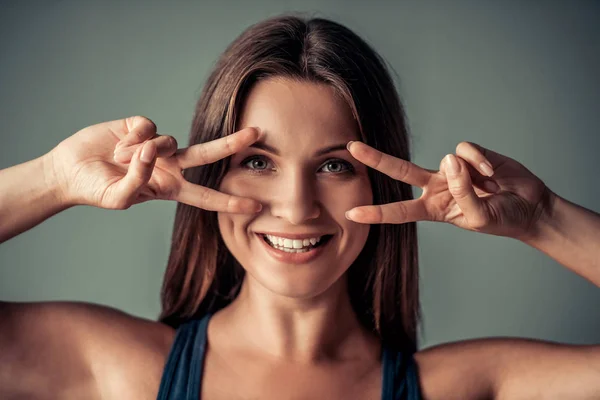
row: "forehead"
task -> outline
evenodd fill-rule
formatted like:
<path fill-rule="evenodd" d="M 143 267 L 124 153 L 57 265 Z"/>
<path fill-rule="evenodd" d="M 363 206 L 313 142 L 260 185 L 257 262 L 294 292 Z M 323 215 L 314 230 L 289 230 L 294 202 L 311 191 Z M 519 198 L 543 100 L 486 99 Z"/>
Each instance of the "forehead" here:
<path fill-rule="evenodd" d="M 334 141 L 353 140 L 359 139 L 358 128 L 348 104 L 338 95 L 333 87 L 325 84 L 294 80 L 279 77 L 262 80 L 256 83 L 249 93 L 242 108 L 238 129 L 251 126 L 258 127 L 265 135 L 265 140 L 278 142 L 292 140 L 319 140 L 315 145 L 320 145 Z"/>

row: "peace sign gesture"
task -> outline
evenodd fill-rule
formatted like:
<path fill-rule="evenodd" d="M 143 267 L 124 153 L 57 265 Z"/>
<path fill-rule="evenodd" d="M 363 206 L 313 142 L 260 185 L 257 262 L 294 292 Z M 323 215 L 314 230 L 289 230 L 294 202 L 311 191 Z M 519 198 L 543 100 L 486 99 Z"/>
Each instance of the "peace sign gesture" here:
<path fill-rule="evenodd" d="M 469 142 L 461 142 L 456 149 L 456 155 L 448 154 L 441 162 L 439 171 L 427 170 L 412 163 L 381 152 L 361 142 L 350 142 L 348 148 L 353 157 L 364 164 L 381 172 L 392 178 L 423 189 L 422 195 L 417 199 L 386 204 L 355 207 L 347 212 L 347 218 L 359 223 L 403 223 L 417 221 L 434 221 L 451 223 L 464 229 L 502 236 L 518 238 L 529 234 L 532 227 L 549 205 L 550 191 L 542 181 L 521 164 L 510 158 Z"/>
<path fill-rule="evenodd" d="M 177 141 L 171 136 L 157 134 L 156 125 L 146 117 L 136 116 L 124 119 L 106 122 L 87 127 L 64 140 L 49 153 L 54 175 L 60 187 L 65 203 L 89 205 L 109 209 L 126 209 L 136 204 L 155 199 L 173 200 L 208 210 L 235 213 L 254 213 L 260 209 L 260 205 L 256 200 L 234 196 L 189 182 L 183 177 L 182 170 L 211 163 L 231 155 L 250 145 L 259 138 L 259 131 L 253 128 L 248 128 L 219 139 L 181 149 L 177 149 Z"/>

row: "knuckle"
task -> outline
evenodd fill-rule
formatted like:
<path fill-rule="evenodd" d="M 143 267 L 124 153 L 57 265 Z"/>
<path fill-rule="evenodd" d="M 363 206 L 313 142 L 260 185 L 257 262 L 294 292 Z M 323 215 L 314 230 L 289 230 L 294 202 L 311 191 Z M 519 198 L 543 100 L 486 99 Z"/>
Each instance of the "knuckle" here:
<path fill-rule="evenodd" d="M 157 128 L 156 124 L 149 118 L 144 116 L 139 115 L 135 117 L 140 120 L 143 125 L 147 128 L 151 129 L 154 132 L 156 132 Z"/>
<path fill-rule="evenodd" d="M 402 203 L 398 203 L 397 206 L 396 208 L 395 206 L 395 213 L 398 220 L 403 221 L 407 219 L 408 215 L 408 211 L 406 206 Z"/>
<path fill-rule="evenodd" d="M 468 193 L 461 185 L 455 184 L 450 184 L 448 187 L 449 192 L 451 193 L 453 197 L 461 199 L 467 197 Z"/>
<path fill-rule="evenodd" d="M 410 170 L 411 165 L 407 162 L 401 161 L 399 164 L 397 171 L 398 176 L 398 180 L 404 180 L 409 176 Z"/>
<path fill-rule="evenodd" d="M 209 204 L 211 197 L 211 195 L 209 190 L 203 190 L 200 196 L 199 201 L 202 207 L 203 208 L 207 208 L 205 207 Z"/>
<path fill-rule="evenodd" d="M 469 224 L 475 229 L 479 229 L 483 228 L 489 224 L 489 219 L 486 215 L 481 213 L 477 213 L 475 216 L 472 216 L 468 217 Z"/>
<path fill-rule="evenodd" d="M 236 209 L 237 201 L 232 197 L 234 196 L 230 196 L 227 200 L 227 204 L 226 208 L 228 212 L 232 212 L 236 211 Z"/>
<path fill-rule="evenodd" d="M 115 209 L 122 210 L 126 210 L 130 208 L 132 204 L 131 203 L 129 199 L 129 193 L 128 193 L 123 196 L 119 197 L 118 198 L 114 200 L 112 207 Z"/>
<path fill-rule="evenodd" d="M 198 156 L 199 160 L 198 161 L 203 164 L 205 163 L 205 160 L 208 160 L 208 151 L 207 146 L 203 144 L 204 145 L 202 145 L 198 147 Z"/>
<path fill-rule="evenodd" d="M 178 143 L 176 139 L 172 136 L 168 136 L 168 144 L 169 148 L 173 149 L 177 149 L 178 147 Z"/>
<path fill-rule="evenodd" d="M 231 135 L 229 135 L 225 137 L 225 150 L 229 155 L 229 153 L 233 153 L 235 150 L 235 137 L 233 138 L 232 139 Z"/>
<path fill-rule="evenodd" d="M 466 141 L 461 141 L 463 142 L 458 143 L 455 150 L 456 154 L 463 153 L 463 154 L 473 147 L 471 143 Z"/>

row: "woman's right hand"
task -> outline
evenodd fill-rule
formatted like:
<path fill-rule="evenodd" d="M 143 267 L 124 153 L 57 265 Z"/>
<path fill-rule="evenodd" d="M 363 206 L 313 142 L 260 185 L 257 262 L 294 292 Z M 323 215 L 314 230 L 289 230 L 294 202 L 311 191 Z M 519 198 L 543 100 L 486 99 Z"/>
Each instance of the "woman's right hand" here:
<path fill-rule="evenodd" d="M 173 200 L 208 210 L 237 213 L 252 213 L 260 210 L 260 203 L 254 200 L 230 195 L 189 182 L 183 177 L 182 170 L 214 162 L 237 152 L 255 142 L 260 135 L 257 129 L 248 128 L 219 139 L 178 150 L 176 140 L 170 136 L 157 135 L 155 123 L 144 117 L 136 116 L 86 127 L 63 141 L 48 153 L 54 174 L 62 190 L 63 200 L 70 205 L 88 205 L 109 209 L 128 209 L 131 205 L 155 199 Z M 142 156 L 149 156 L 144 162 Z"/>

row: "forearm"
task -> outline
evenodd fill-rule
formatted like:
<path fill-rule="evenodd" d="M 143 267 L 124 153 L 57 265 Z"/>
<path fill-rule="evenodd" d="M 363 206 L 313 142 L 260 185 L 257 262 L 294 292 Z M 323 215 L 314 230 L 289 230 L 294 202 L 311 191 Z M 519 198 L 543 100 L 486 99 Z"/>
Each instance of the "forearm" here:
<path fill-rule="evenodd" d="M 0 243 L 5 241 L 37 225 L 58 212 L 70 207 L 62 198 L 59 186 L 52 172 L 51 160 L 46 155 L 35 159 L 0 171 Z"/>
<path fill-rule="evenodd" d="M 547 213 L 542 215 L 532 235 L 522 241 L 545 253 L 566 267 L 600 287 L 600 215 L 592 211 L 570 202 L 553 193 L 552 205 Z"/>

